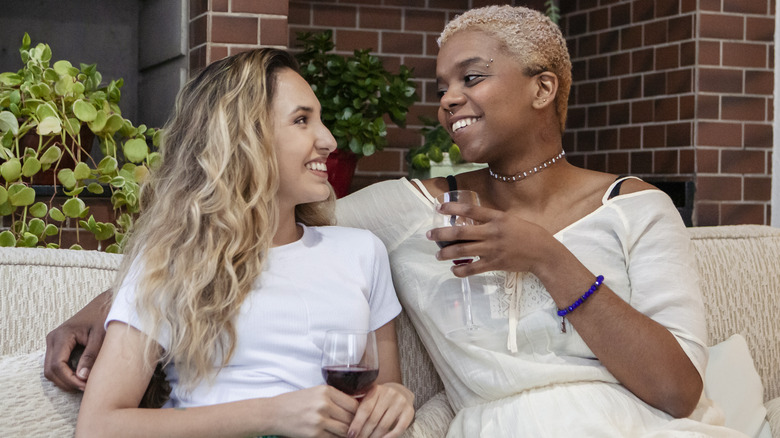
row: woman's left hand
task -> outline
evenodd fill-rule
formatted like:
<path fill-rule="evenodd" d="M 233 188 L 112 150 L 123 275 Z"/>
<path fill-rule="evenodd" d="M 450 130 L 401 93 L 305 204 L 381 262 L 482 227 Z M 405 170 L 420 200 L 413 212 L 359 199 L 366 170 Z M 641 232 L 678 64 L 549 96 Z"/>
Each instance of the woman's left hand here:
<path fill-rule="evenodd" d="M 402 385 L 393 382 L 374 385 L 371 389 L 362 399 L 348 432 L 348 438 L 399 437 L 411 423 L 414 418 L 413 400 L 414 396 L 409 390 Z"/>

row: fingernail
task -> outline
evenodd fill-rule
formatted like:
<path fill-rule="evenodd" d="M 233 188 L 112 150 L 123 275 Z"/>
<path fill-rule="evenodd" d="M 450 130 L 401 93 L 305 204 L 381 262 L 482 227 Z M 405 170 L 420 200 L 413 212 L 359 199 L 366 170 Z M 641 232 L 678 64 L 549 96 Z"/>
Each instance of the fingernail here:
<path fill-rule="evenodd" d="M 86 380 L 89 374 L 89 369 L 85 367 L 82 368 L 78 370 L 77 375 L 80 379 L 85 380 Z"/>
<path fill-rule="evenodd" d="M 355 438 L 357 434 L 354 430 L 349 430 L 348 433 L 347 438 Z"/>
<path fill-rule="evenodd" d="M 426 238 L 430 240 L 431 240 L 432 233 L 431 230 L 428 230 L 426 233 Z"/>

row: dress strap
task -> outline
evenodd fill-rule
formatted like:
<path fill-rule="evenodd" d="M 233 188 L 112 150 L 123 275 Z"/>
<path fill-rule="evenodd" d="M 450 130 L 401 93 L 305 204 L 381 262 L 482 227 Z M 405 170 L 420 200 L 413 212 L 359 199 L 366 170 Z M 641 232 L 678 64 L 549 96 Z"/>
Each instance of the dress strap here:
<path fill-rule="evenodd" d="M 615 180 L 608 188 L 602 199 L 602 204 L 609 200 L 619 195 L 622 183 L 628 179 L 636 179 L 641 181 L 641 179 L 635 176 L 630 176 L 620 175 Z"/>
<path fill-rule="evenodd" d="M 449 187 L 449 191 L 453 191 L 458 190 L 457 186 L 457 182 L 455 176 L 453 175 L 449 175 L 446 177 Z"/>

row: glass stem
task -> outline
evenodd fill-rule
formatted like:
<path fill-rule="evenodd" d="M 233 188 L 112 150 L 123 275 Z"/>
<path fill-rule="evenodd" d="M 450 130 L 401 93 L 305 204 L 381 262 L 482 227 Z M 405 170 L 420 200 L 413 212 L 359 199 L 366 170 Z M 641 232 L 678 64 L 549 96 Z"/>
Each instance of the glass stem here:
<path fill-rule="evenodd" d="M 472 329 L 474 326 L 472 311 L 472 293 L 468 277 L 461 278 L 463 299 L 465 307 L 466 325 L 467 329 Z"/>

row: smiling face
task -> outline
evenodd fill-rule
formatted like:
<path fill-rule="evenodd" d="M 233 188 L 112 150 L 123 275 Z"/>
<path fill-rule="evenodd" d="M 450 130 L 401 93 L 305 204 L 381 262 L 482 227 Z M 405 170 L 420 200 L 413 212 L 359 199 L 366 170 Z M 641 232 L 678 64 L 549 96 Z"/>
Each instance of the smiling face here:
<path fill-rule="evenodd" d="M 442 45 L 437 58 L 437 83 L 440 100 L 438 115 L 439 121 L 450 133 L 454 142 L 458 144 L 465 160 L 479 162 L 491 162 L 513 150 L 512 143 L 522 140 L 530 132 L 526 128 L 533 122 L 535 115 L 532 106 L 536 92 L 535 79 L 524 74 L 521 66 L 509 56 L 496 39 L 481 31 L 464 31 L 453 35 Z"/>
<path fill-rule="evenodd" d="M 296 205 L 326 200 L 331 191 L 327 181 L 326 158 L 336 147 L 336 141 L 330 132 L 321 121 L 321 106 L 308 83 L 297 73 L 289 69 L 285 69 L 277 73 L 276 86 L 272 107 L 274 148 L 276 152 L 280 177 L 280 185 L 278 195 L 280 206 L 284 209 L 294 208 Z"/>

